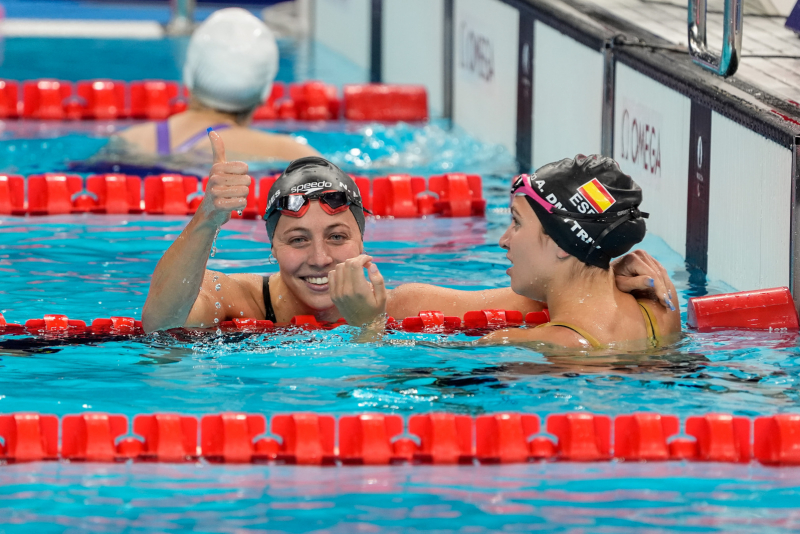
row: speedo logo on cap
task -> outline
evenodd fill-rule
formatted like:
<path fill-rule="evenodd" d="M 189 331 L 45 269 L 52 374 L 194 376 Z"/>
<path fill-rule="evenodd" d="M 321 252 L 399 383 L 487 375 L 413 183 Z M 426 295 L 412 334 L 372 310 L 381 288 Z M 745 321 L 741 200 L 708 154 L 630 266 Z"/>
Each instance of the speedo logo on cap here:
<path fill-rule="evenodd" d="M 320 181 L 318 182 L 310 182 L 296 186 L 291 188 L 291 193 L 309 193 L 328 188 L 330 188 L 334 185 L 330 182 L 324 181 Z"/>
<path fill-rule="evenodd" d="M 599 213 L 603 213 L 609 209 L 616 201 L 599 180 L 595 178 L 581 186 L 578 191 L 591 206 Z"/>
<path fill-rule="evenodd" d="M 267 209 L 269 209 L 275 201 L 280 195 L 281 192 L 279 188 L 268 201 L 267 205 Z"/>

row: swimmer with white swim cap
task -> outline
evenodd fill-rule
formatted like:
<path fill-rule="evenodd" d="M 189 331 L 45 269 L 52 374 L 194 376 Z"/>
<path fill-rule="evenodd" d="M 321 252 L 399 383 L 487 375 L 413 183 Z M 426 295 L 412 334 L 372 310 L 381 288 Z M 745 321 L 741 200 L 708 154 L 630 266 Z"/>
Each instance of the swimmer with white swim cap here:
<path fill-rule="evenodd" d="M 181 327 L 211 327 L 221 322 L 244 317 L 286 323 L 297 315 L 314 315 L 318 321 L 334 322 L 340 318 L 355 326 L 369 325 L 372 332 L 382 329 L 381 317 L 387 314 L 399 320 L 426 310 L 438 310 L 449 316 L 462 316 L 469 310 L 492 309 L 518 310 L 523 313 L 542 311 L 544 304 L 509 287 L 477 291 L 465 291 L 417 283 L 386 289 L 382 275 L 372 257 L 364 253 L 365 212 L 357 186 L 349 176 L 330 162 L 318 157 L 306 157 L 293 161 L 270 189 L 264 219 L 278 273 L 267 276 L 256 273 L 227 274 L 206 269 L 210 250 L 220 226 L 229 221 L 232 211 L 246 207 L 250 180 L 247 163 L 227 160 L 222 138 L 213 131 L 209 133 L 214 157 L 205 197 L 193 218 L 160 260 L 154 272 L 142 316 L 146 332 Z M 612 275 L 616 275 L 616 287 L 623 291 L 654 290 L 666 300 L 668 288 L 675 292 L 662 266 L 641 250 L 623 257 L 612 265 Z"/>
<path fill-rule="evenodd" d="M 279 53 L 274 36 L 265 24 L 246 10 L 239 8 L 227 8 L 215 12 L 194 31 L 189 44 L 183 75 L 184 84 L 190 92 L 189 109 L 160 122 L 153 122 L 135 126 L 121 133 L 120 137 L 139 152 L 163 156 L 196 151 L 209 152 L 205 131 L 211 126 L 230 146 L 236 146 L 235 157 L 243 159 L 277 159 L 286 161 L 317 154 L 313 148 L 286 135 L 271 134 L 249 128 L 253 112 L 269 95 L 278 69 Z"/>

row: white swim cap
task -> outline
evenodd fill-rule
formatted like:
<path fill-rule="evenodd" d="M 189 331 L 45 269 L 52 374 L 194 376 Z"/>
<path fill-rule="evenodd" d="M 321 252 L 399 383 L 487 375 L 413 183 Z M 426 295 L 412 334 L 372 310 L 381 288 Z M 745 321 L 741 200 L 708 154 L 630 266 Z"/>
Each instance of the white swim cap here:
<path fill-rule="evenodd" d="M 214 109 L 231 112 L 240 112 L 254 107 L 262 103 L 270 93 L 273 81 L 277 73 L 279 57 L 277 45 L 273 34 L 265 24 L 249 12 L 240 8 L 227 8 L 215 12 L 195 30 L 190 41 L 183 73 L 184 84 L 201 103 Z"/>

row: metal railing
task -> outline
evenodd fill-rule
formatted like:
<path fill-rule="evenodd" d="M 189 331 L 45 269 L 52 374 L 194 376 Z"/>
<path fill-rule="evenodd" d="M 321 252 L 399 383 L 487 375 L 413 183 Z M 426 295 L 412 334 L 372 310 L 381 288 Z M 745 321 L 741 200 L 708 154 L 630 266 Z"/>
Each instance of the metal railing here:
<path fill-rule="evenodd" d="M 690 55 L 695 63 L 721 76 L 731 76 L 736 72 L 741 57 L 743 0 L 724 0 L 723 37 L 721 54 L 717 55 L 708 49 L 707 42 L 707 0 L 689 0 L 688 7 L 688 39 Z"/>

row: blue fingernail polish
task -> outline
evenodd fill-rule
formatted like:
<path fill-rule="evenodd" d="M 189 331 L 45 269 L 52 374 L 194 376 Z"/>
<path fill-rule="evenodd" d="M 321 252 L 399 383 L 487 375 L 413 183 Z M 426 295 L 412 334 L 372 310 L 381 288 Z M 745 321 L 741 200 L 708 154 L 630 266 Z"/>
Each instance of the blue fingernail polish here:
<path fill-rule="evenodd" d="M 207 127 L 207 133 L 211 133 L 213 131 L 213 127 L 209 127 L 208 129 Z"/>
<path fill-rule="evenodd" d="M 668 301 L 669 306 L 671 311 L 675 311 L 675 308 L 671 301 L 672 300 Z"/>
<path fill-rule="evenodd" d="M 655 287 L 654 286 L 654 279 L 650 277 L 648 283 L 651 288 Z"/>
<path fill-rule="evenodd" d="M 672 298 L 671 290 L 668 290 L 668 294 L 670 301 Z"/>

